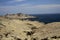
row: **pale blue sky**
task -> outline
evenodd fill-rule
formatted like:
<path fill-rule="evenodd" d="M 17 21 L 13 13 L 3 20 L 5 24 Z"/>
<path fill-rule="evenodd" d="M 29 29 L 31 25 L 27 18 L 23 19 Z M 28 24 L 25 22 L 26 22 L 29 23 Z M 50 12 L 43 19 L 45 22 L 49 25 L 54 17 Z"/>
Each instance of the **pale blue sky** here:
<path fill-rule="evenodd" d="M 0 14 L 13 13 L 17 13 L 21 12 L 21 13 L 34 14 L 38 14 L 41 13 L 39 14 L 49 13 L 47 14 L 52 13 L 60 13 L 60 0 L 0 0 Z"/>

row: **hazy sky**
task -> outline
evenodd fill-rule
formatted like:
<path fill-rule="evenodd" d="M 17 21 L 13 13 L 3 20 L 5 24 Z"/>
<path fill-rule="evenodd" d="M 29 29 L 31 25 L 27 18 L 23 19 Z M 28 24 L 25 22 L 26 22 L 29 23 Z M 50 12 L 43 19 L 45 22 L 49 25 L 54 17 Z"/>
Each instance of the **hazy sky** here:
<path fill-rule="evenodd" d="M 13 13 L 20 13 L 18 12 L 24 13 L 33 14 L 34 13 L 36 14 L 39 13 L 37 14 L 41 13 L 39 14 L 48 13 L 60 13 L 60 0 L 0 0 L 0 14 Z"/>

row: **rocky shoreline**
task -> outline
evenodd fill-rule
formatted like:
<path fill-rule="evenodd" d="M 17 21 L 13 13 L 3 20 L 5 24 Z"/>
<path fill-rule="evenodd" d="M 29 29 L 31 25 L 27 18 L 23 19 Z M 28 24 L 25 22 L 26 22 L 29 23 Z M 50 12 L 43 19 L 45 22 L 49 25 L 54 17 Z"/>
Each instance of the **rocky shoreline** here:
<path fill-rule="evenodd" d="M 13 15 L 8 15 L 1 17 L 0 18 L 0 40 L 60 40 L 60 22 L 56 22 L 45 24 L 41 22 L 35 21 L 26 20 L 14 19 L 12 18 L 22 18 L 20 15 L 22 14 L 20 14 L 18 17 L 15 13 L 13 17 Z M 28 18 L 32 16 L 26 16 L 27 19 Z M 25 19 L 25 16 L 23 16 L 24 17 Z M 32 17 L 32 18 L 33 18 L 34 17 Z M 13 19 L 10 19 L 11 18 Z"/>

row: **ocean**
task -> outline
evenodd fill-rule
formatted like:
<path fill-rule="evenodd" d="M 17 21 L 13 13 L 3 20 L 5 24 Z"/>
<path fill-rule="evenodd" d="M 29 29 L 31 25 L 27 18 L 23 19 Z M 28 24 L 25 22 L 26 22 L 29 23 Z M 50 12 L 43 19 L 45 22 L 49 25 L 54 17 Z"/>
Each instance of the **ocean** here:
<path fill-rule="evenodd" d="M 29 18 L 29 20 L 33 21 L 37 21 L 47 23 L 56 22 L 60 22 L 60 14 L 29 14 L 36 17 L 37 18 Z"/>

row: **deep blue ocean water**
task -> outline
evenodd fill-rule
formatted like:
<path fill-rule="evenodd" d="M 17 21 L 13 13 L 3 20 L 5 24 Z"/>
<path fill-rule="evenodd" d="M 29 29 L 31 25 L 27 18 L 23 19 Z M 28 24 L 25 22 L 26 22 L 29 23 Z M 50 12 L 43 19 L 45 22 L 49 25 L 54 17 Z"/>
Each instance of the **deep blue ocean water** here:
<path fill-rule="evenodd" d="M 60 22 L 60 14 L 32 14 L 30 15 L 37 17 L 35 18 L 30 18 L 31 21 L 37 21 L 47 23 L 56 22 Z"/>

